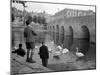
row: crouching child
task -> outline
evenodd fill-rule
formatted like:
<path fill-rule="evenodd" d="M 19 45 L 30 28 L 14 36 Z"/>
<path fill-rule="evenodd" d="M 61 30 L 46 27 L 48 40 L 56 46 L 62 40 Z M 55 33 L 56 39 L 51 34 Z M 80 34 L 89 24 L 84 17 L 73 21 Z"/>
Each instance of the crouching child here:
<path fill-rule="evenodd" d="M 14 51 L 11 52 L 14 53 L 15 53 L 20 56 L 24 57 L 25 55 L 26 54 L 24 49 L 22 49 L 22 44 L 19 44 L 19 48 Z"/>

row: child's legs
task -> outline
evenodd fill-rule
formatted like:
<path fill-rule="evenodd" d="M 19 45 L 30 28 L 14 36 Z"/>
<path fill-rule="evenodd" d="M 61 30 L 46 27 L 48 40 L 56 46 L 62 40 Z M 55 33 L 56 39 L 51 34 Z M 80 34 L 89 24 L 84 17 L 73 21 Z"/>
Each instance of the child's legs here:
<path fill-rule="evenodd" d="M 42 65 L 46 67 L 48 62 L 48 59 L 42 58 Z"/>
<path fill-rule="evenodd" d="M 31 61 L 34 53 L 34 50 L 32 49 L 30 49 L 30 59 Z"/>
<path fill-rule="evenodd" d="M 46 57 L 45 61 L 45 65 L 46 67 L 48 63 L 48 59 Z"/>
<path fill-rule="evenodd" d="M 31 44 L 30 42 L 31 51 L 30 58 L 32 61 L 33 54 L 34 56 L 35 46 L 33 41 Z"/>
<path fill-rule="evenodd" d="M 27 60 L 31 59 L 30 58 L 30 49 L 27 49 Z"/>
<path fill-rule="evenodd" d="M 26 42 L 27 54 L 27 60 L 29 60 L 30 56 L 30 43 L 28 42 Z"/>

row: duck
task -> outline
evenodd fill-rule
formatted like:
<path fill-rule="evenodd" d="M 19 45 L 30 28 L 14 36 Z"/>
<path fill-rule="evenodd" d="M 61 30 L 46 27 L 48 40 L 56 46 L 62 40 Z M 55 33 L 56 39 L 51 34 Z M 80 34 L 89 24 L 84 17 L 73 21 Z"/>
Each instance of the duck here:
<path fill-rule="evenodd" d="M 76 50 L 76 56 L 81 57 L 85 56 L 83 53 L 79 52 L 79 50 L 77 46 L 76 48 L 77 52 Z"/>
<path fill-rule="evenodd" d="M 62 52 L 64 54 L 69 52 L 70 51 L 66 48 L 64 48 Z"/>

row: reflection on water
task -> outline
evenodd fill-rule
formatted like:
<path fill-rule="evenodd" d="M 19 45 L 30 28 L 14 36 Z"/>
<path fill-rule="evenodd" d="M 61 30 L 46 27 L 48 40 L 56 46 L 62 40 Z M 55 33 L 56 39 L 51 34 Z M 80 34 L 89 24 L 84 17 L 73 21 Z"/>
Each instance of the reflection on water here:
<path fill-rule="evenodd" d="M 61 26 L 61 30 L 60 37 L 60 44 L 64 44 L 64 40 L 65 38 L 64 39 L 65 34 L 64 30 L 65 32 L 64 27 L 65 26 Z"/>
<path fill-rule="evenodd" d="M 68 31 L 70 32 L 65 33 L 64 42 L 64 47 L 70 50 L 71 47 L 73 43 L 73 30 L 72 26 L 69 26 L 69 30 Z M 67 35 L 66 36 L 66 34 L 67 34 Z"/>
<path fill-rule="evenodd" d="M 72 37 L 74 36 L 66 36 L 61 38 L 65 38 L 64 39 L 63 47 L 69 49 L 69 51 L 74 44 L 74 47 L 78 47 L 80 49 L 78 50 L 84 53 L 84 54 L 87 53 L 88 50 L 90 45 L 89 41 L 86 39 L 76 39 Z M 49 32 L 44 31 L 42 32 L 37 32 L 38 36 L 36 38 L 36 42 L 40 43 L 45 40 L 46 35 L 50 35 L 50 37 L 51 39 L 51 37 L 54 38 L 55 37 L 56 38 L 56 42 L 60 41 L 59 40 L 59 33 L 57 33 L 53 32 L 53 36 L 52 37 L 49 33 Z M 22 38 L 23 34 L 24 33 L 16 32 L 11 33 L 13 34 L 12 37 L 12 44 L 13 42 L 12 46 L 13 44 L 17 45 L 24 40 L 24 38 L 23 36 Z M 62 36 L 61 34 L 60 37 Z M 62 42 L 61 40 L 60 43 Z M 55 34 L 57 35 L 54 35 Z M 54 40 L 55 42 L 55 39 Z M 61 45 L 62 45 L 62 44 L 61 43 Z"/>
<path fill-rule="evenodd" d="M 73 43 L 73 37 L 71 36 L 66 36 L 64 42 L 64 47 L 70 50 L 71 47 Z"/>
<path fill-rule="evenodd" d="M 56 43 L 58 46 L 59 42 L 59 32 L 56 32 Z"/>
<path fill-rule="evenodd" d="M 59 25 L 56 25 L 56 43 L 58 46 L 59 42 Z"/>
<path fill-rule="evenodd" d="M 23 33 L 22 33 L 19 31 L 13 31 L 12 36 L 12 46 L 18 46 L 18 44 L 23 42 L 24 38 L 23 40 Z"/>
<path fill-rule="evenodd" d="M 89 30 L 87 26 L 83 25 L 81 28 L 81 32 L 82 31 L 80 34 L 81 38 L 86 38 L 89 42 L 90 38 L 90 34 Z"/>
<path fill-rule="evenodd" d="M 75 42 L 76 40 L 76 44 L 79 49 L 79 51 L 85 54 L 88 52 L 90 45 L 89 41 L 86 39 L 76 39 Z"/>

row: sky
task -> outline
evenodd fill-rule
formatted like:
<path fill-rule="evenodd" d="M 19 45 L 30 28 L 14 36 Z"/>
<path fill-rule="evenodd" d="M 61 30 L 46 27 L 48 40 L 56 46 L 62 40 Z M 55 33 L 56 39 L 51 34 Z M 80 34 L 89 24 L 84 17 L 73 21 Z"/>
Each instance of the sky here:
<path fill-rule="evenodd" d="M 67 4 L 69 5 L 65 4 L 58 4 L 44 3 L 40 3 L 34 2 L 36 3 L 32 2 L 28 2 L 25 4 L 27 7 L 25 9 L 26 11 L 30 12 L 34 11 L 32 12 L 43 12 L 44 11 L 49 14 L 53 15 L 57 12 L 66 8 L 70 9 L 74 9 L 85 10 L 93 10 L 95 13 L 95 7 L 93 6 L 89 6 L 75 5 L 71 5 Z M 23 10 L 24 8 L 22 5 L 23 4 L 16 3 L 12 3 L 12 6 L 15 7 L 20 10 Z"/>

